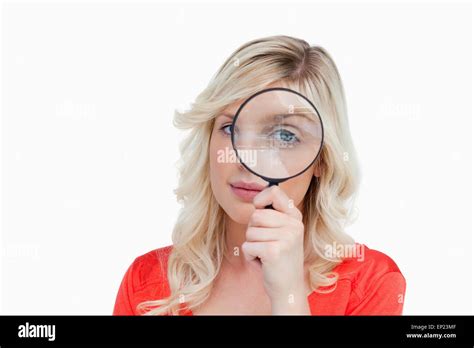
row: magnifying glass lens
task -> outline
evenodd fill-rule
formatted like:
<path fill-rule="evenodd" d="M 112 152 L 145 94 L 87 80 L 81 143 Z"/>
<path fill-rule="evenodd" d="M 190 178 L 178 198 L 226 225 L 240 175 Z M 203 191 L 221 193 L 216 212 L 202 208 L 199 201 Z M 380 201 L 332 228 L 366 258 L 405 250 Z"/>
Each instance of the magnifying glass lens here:
<path fill-rule="evenodd" d="M 235 117 L 233 127 L 233 145 L 241 162 L 251 171 L 264 178 L 274 180 L 281 180 L 298 175 L 307 169 L 315 160 L 321 149 L 323 137 L 322 122 L 316 109 L 305 97 L 286 89 L 270 89 L 261 93 L 257 94 L 246 100 Z"/>

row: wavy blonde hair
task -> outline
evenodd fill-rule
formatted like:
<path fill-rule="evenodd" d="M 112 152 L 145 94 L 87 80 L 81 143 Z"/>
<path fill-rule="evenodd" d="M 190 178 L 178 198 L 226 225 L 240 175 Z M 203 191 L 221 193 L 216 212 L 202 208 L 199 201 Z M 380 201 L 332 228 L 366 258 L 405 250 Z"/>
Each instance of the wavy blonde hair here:
<path fill-rule="evenodd" d="M 191 130 L 180 146 L 181 158 L 179 165 L 179 185 L 175 192 L 182 207 L 172 235 L 173 248 L 168 260 L 167 275 L 171 295 L 166 298 L 142 302 L 136 308 L 145 315 L 180 314 L 184 298 L 188 309 L 192 310 L 206 301 L 210 294 L 225 253 L 225 213 L 216 200 L 211 189 L 210 176 L 209 145 L 215 117 L 230 104 L 248 97 L 276 81 L 301 93 L 312 101 L 320 112 L 324 126 L 325 139 L 318 163 L 322 171 L 318 181 L 314 176 L 304 199 L 303 220 L 305 228 L 304 246 L 305 262 L 309 262 L 310 284 L 314 291 L 332 291 L 339 277 L 331 270 L 343 260 L 325 255 L 325 247 L 334 243 L 347 245 L 355 243 L 344 231 L 345 224 L 352 221 L 352 208 L 359 181 L 359 171 L 347 119 L 345 98 L 339 73 L 329 54 L 321 47 L 311 46 L 304 40 L 286 36 L 272 36 L 251 41 L 238 48 L 224 63 L 213 77 L 208 85 L 198 96 L 188 112 L 175 112 L 174 125 L 180 129 Z"/>

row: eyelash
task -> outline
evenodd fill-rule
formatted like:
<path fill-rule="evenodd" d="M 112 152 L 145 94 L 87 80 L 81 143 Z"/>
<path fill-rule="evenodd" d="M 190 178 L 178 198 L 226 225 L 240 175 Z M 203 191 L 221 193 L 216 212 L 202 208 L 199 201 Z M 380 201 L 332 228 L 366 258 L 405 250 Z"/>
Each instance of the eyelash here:
<path fill-rule="evenodd" d="M 225 135 L 230 136 L 231 131 L 230 129 L 228 134 L 224 129 L 225 129 L 225 128 L 230 126 L 231 129 L 232 124 L 225 124 L 227 125 L 223 125 L 220 129 L 221 132 Z"/>

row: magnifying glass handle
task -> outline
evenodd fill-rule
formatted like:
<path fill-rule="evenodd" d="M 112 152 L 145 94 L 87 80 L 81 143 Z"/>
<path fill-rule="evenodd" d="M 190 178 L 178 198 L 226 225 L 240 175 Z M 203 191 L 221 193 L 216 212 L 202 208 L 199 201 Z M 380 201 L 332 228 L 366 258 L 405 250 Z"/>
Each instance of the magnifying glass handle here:
<path fill-rule="evenodd" d="M 278 182 L 270 182 L 269 185 L 269 187 L 274 186 L 278 186 Z M 272 204 L 265 206 L 265 209 L 274 209 Z"/>

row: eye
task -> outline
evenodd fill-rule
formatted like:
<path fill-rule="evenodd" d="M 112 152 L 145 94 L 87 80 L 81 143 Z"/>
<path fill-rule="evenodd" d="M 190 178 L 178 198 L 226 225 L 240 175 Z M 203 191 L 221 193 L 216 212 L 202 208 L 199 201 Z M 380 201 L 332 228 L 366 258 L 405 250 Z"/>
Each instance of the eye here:
<path fill-rule="evenodd" d="M 281 129 L 279 130 L 278 130 L 273 133 L 275 137 L 276 140 L 286 145 L 292 145 L 298 143 L 299 141 L 298 137 L 293 133 L 292 132 L 285 129 Z"/>
<path fill-rule="evenodd" d="M 227 135 L 231 135 L 232 129 L 232 124 L 227 124 L 223 126 L 220 129 L 223 133 Z"/>

